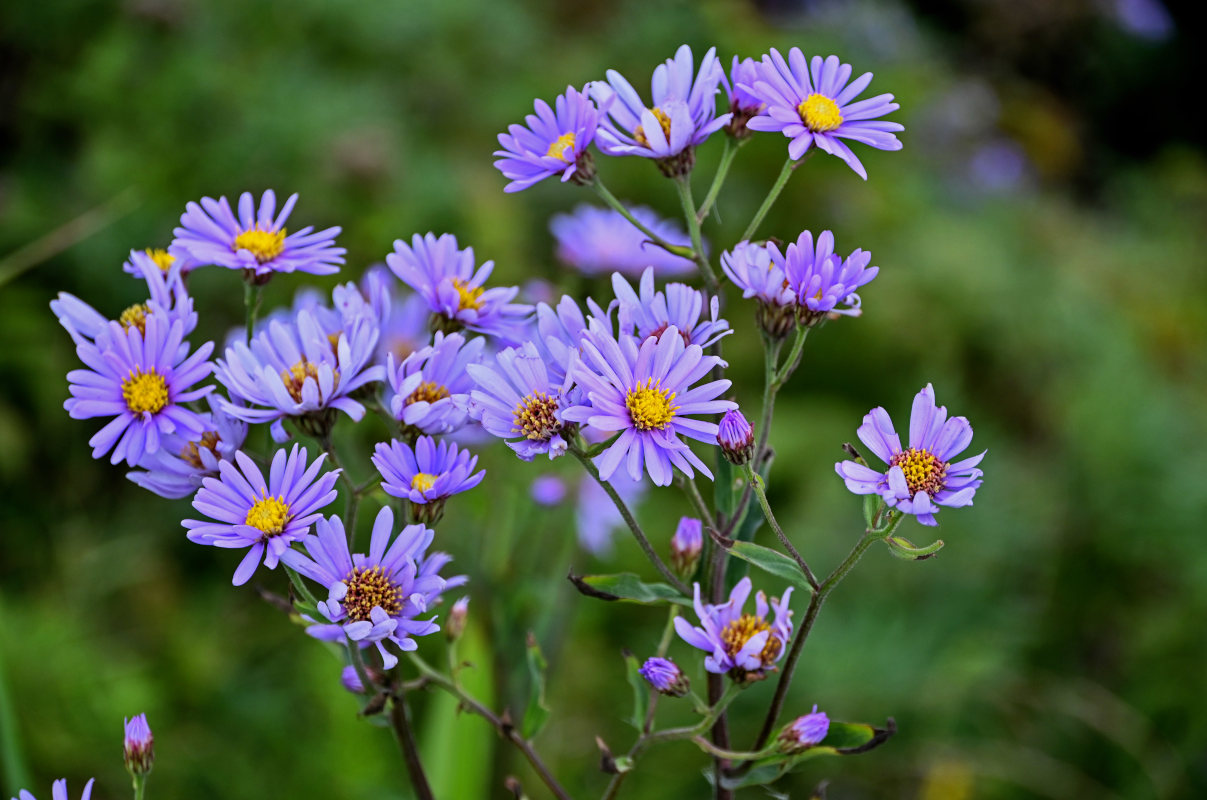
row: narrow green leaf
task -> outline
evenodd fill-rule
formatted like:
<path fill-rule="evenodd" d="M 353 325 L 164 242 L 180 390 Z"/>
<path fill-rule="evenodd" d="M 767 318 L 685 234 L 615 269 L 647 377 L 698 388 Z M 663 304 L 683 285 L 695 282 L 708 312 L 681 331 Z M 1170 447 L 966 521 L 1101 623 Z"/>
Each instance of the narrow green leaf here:
<path fill-rule="evenodd" d="M 862 506 L 866 527 L 869 531 L 874 528 L 874 520 L 882 502 L 880 496 L 873 493 L 864 495 Z"/>
<path fill-rule="evenodd" d="M 645 583 L 634 573 L 577 576 L 571 573 L 569 579 L 581 593 L 585 595 L 611 601 L 619 600 L 647 604 L 656 604 L 671 603 L 681 605 L 688 605 L 692 602 L 671 586 L 663 583 Z"/>
<path fill-rule="evenodd" d="M 650 694 L 649 686 L 639 672 L 641 664 L 634 654 L 626 650 L 624 654 L 627 679 L 633 691 L 633 710 L 629 722 L 632 726 L 640 731 L 644 728 L 645 720 L 648 710 Z"/>
<path fill-rule="evenodd" d="M 812 589 L 804 574 L 794 560 L 778 551 L 750 542 L 739 541 L 734 543 L 729 552 L 736 557 L 748 562 L 761 569 L 783 579 L 804 590 L 811 593 Z"/>
<path fill-rule="evenodd" d="M 771 783 L 794 769 L 803 762 L 822 756 L 852 755 L 868 751 L 880 745 L 896 732 L 895 722 L 890 718 L 884 729 L 867 724 L 855 723 L 831 722 L 826 738 L 821 743 L 798 754 L 772 756 L 758 761 L 745 773 L 722 781 L 725 788 L 734 789 Z"/>
<path fill-rule="evenodd" d="M 884 540 L 894 556 L 906 560 L 923 560 L 933 557 L 944 545 L 943 540 L 937 540 L 926 547 L 918 547 L 904 537 L 890 536 Z"/>
<path fill-rule="evenodd" d="M 736 506 L 738 495 L 738 483 L 736 482 L 732 463 L 720 453 L 718 448 L 718 456 L 715 470 L 714 491 L 715 504 L 718 511 L 727 518 L 732 514 Z"/>
<path fill-rule="evenodd" d="M 528 702 L 520 728 L 521 735 L 526 739 L 531 739 L 540 731 L 550 714 L 545 697 L 545 689 L 547 662 L 534 635 L 530 631 L 527 641 L 527 662 L 532 684 Z"/>

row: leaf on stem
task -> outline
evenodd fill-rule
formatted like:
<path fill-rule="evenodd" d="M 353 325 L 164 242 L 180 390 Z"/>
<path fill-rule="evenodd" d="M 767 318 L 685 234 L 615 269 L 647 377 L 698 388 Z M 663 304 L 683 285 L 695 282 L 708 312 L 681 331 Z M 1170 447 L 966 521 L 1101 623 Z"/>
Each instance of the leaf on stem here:
<path fill-rule="evenodd" d="M 670 603 L 680 605 L 691 605 L 691 599 L 684 596 L 670 585 L 663 583 L 645 583 L 634 573 L 577 576 L 571 571 L 567 577 L 579 591 L 586 596 L 609 601 L 625 601 L 651 605 Z"/>
<path fill-rule="evenodd" d="M 550 715 L 550 711 L 546 703 L 545 692 L 547 662 L 534 635 L 530 631 L 527 640 L 527 663 L 532 683 L 529 699 L 521 724 L 520 733 L 523 738 L 531 739 L 540 731 Z"/>
<path fill-rule="evenodd" d="M 633 710 L 629 722 L 633 727 L 640 731 L 644 730 L 646 716 L 648 712 L 650 696 L 650 690 L 649 686 L 639 671 L 641 663 L 631 651 L 625 650 L 624 655 L 626 667 L 626 677 L 633 691 Z"/>
<path fill-rule="evenodd" d="M 904 537 L 894 536 L 888 536 L 884 540 L 893 555 L 904 560 L 912 560 L 917 561 L 929 559 L 936 555 L 944 545 L 943 540 L 937 540 L 926 547 L 918 547 Z"/>
<path fill-rule="evenodd" d="M 811 594 L 813 590 L 803 572 L 793 559 L 775 550 L 750 542 L 738 541 L 729 549 L 730 554 L 780 578 L 787 580 L 795 586 Z"/>
<path fill-rule="evenodd" d="M 771 783 L 788 773 L 804 762 L 820 756 L 853 755 L 869 751 L 881 745 L 897 731 L 895 721 L 889 717 L 884 728 L 878 728 L 869 724 L 855 723 L 831 722 L 826 738 L 819 744 L 797 754 L 780 754 L 759 760 L 746 772 L 722 779 L 722 785 L 729 790 Z"/>

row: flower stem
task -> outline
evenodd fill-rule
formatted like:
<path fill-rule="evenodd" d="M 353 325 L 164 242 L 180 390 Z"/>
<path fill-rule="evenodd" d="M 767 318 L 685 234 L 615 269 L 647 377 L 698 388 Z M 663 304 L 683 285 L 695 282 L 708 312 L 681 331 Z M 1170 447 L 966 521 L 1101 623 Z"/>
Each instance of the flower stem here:
<path fill-rule="evenodd" d="M 798 161 L 788 158 L 785 162 L 775 182 L 760 207 L 742 235 L 741 240 L 750 240 L 757 230 L 782 191 L 796 166 L 803 163 L 807 155 Z"/>
<path fill-rule="evenodd" d="M 802 356 L 804 344 L 810 329 L 806 327 L 799 327 L 792 347 L 781 369 L 776 372 L 773 383 L 773 388 L 777 391 L 783 387 L 791 376 L 799 366 Z"/>
<path fill-rule="evenodd" d="M 764 481 L 752 468 L 748 462 L 744 467 L 748 480 L 762 508 L 764 514 L 769 524 L 789 554 L 796 562 L 804 574 L 809 584 L 816 590 L 819 586 L 818 581 L 807 563 L 787 537 L 778 523 L 771 509 L 765 493 Z"/>
<path fill-rule="evenodd" d="M 717 277 L 704 252 L 700 225 L 690 185 L 690 172 L 675 179 L 675 185 L 678 192 L 685 220 L 687 224 L 692 243 L 694 259 L 700 268 L 705 280 L 706 285 L 711 294 L 716 294 L 718 287 Z"/>
<path fill-rule="evenodd" d="M 685 249 L 671 243 L 660 237 L 634 216 L 623 203 L 610 192 L 598 177 L 590 185 L 605 203 L 619 213 L 646 236 L 652 243 L 676 255 L 684 255 L 681 251 Z"/>
<path fill-rule="evenodd" d="M 729 137 L 725 137 L 724 149 L 714 177 L 707 194 L 697 213 L 697 220 L 702 224 L 711 211 L 738 150 L 746 140 L 735 141 Z"/>
<path fill-rule="evenodd" d="M 132 781 L 134 800 L 144 800 L 145 796 L 146 782 L 146 775 L 142 774 L 133 776 Z"/>
<path fill-rule="evenodd" d="M 261 302 L 262 286 L 255 285 L 250 281 L 246 281 L 244 297 L 246 320 L 246 341 L 250 345 L 253 335 L 253 331 L 256 321 L 259 308 Z"/>
<path fill-rule="evenodd" d="M 716 529 L 716 523 L 712 513 L 705 502 L 694 479 L 684 476 L 681 481 L 684 490 L 695 509 L 701 516 L 702 522 L 710 528 Z"/>
<path fill-rule="evenodd" d="M 775 379 L 777 373 L 779 353 L 782 347 L 782 340 L 764 336 L 764 369 L 765 377 L 761 420 L 758 435 L 758 444 L 755 451 L 754 463 L 761 464 L 763 454 L 768 444 L 776 394 L 778 390 Z"/>
<path fill-rule="evenodd" d="M 392 695 L 390 715 L 391 725 L 398 739 L 413 789 L 418 800 L 434 800 L 434 796 L 421 762 L 411 725 L 409 709 L 405 701 L 405 696 L 400 686 Z"/>
<path fill-rule="evenodd" d="M 570 451 L 583 465 L 588 472 L 610 497 L 645 554 L 658 571 L 673 587 L 686 596 L 691 594 L 688 588 L 670 569 L 661 559 L 653 548 L 648 538 L 628 508 L 611 483 L 602 479 L 596 466 L 577 446 L 571 446 Z"/>

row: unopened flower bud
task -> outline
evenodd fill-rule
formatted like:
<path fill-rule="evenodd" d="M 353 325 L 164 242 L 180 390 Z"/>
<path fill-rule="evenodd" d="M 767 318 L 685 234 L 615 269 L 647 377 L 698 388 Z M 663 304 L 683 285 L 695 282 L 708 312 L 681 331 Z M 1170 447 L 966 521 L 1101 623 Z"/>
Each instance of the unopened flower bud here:
<path fill-rule="evenodd" d="M 132 776 L 145 776 L 151 772 L 154 760 L 153 735 L 147 722 L 145 714 L 139 714 L 133 718 L 125 720 L 124 753 L 125 766 Z"/>
<path fill-rule="evenodd" d="M 727 460 L 736 465 L 743 465 L 749 462 L 754 455 L 755 445 L 753 428 L 738 408 L 734 408 L 725 413 L 718 426 L 717 440 L 720 447 Z"/>
<path fill-rule="evenodd" d="M 693 574 L 701 554 L 703 544 L 702 525 L 701 520 L 690 517 L 682 517 L 671 540 L 671 560 L 677 572 L 685 578 Z"/>
<path fill-rule="evenodd" d="M 826 738 L 829 728 L 830 722 L 825 712 L 818 712 L 816 703 L 811 713 L 802 716 L 785 726 L 781 732 L 779 738 L 781 750 L 787 753 L 798 753 L 821 743 Z"/>
<path fill-rule="evenodd" d="M 660 657 L 650 657 L 639 669 L 640 673 L 654 689 L 665 695 L 679 697 L 686 695 L 690 688 L 690 681 L 673 661 Z"/>
<path fill-rule="evenodd" d="M 446 636 L 450 642 L 459 639 L 464 632 L 467 621 L 469 597 L 463 596 L 455 602 L 450 610 L 445 626 Z"/>

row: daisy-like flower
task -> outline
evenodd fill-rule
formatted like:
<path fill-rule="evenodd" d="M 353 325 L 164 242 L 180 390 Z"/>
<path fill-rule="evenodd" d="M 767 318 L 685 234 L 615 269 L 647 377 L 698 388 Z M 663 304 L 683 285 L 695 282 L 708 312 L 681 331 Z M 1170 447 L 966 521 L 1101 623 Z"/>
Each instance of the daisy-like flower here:
<path fill-rule="evenodd" d="M 573 383 L 568 375 L 559 383 L 551 379 L 545 360 L 531 341 L 518 348 L 509 348 L 499 353 L 493 363 L 471 364 L 467 369 L 478 388 L 471 391 L 470 413 L 491 434 L 507 441 L 508 446 L 523 460 L 531 460 L 538 454 L 548 454 L 550 459 L 562 455 L 567 448 L 567 422 L 562 413 L 574 402 L 570 394 Z"/>
<path fill-rule="evenodd" d="M 232 460 L 236 451 L 242 447 L 247 434 L 247 424 L 223 411 L 212 394 L 207 397 L 212 412 L 202 415 L 207 428 L 198 439 L 191 440 L 179 434 L 171 434 L 164 437 L 158 450 L 145 456 L 138 464 L 139 470 L 127 473 L 127 477 L 136 484 L 162 497 L 173 499 L 191 496 L 201 487 L 204 478 L 218 476 L 218 464 L 223 460 Z"/>
<path fill-rule="evenodd" d="M 792 587 L 785 588 L 782 600 L 771 598 L 770 603 L 763 592 L 756 593 L 755 614 L 744 613 L 744 607 L 752 588 L 750 577 L 744 577 L 733 589 L 727 602 L 716 605 L 702 603 L 699 584 L 694 584 L 694 607 L 702 625 L 693 627 L 684 617 L 676 617 L 674 622 L 677 633 L 688 644 L 711 654 L 705 658 L 705 670 L 718 674 L 728 674 L 735 681 L 745 683 L 763 679 L 780 659 L 793 631 L 789 605 Z M 775 611 L 773 620 L 767 619 L 768 611 Z"/>
<path fill-rule="evenodd" d="M 383 479 L 381 485 L 384 491 L 391 496 L 408 499 L 417 520 L 429 524 L 434 523 L 442 514 L 445 499 L 453 495 L 476 487 L 484 477 L 485 470 L 474 473 L 478 458 L 466 450 L 459 450 L 455 443 L 438 442 L 427 436 L 417 438 L 414 449 L 398 440 L 377 444 L 371 460 Z"/>
<path fill-rule="evenodd" d="M 66 782 L 66 779 L 59 779 L 54 782 L 52 788 L 52 800 L 69 800 Z M 90 800 L 92 790 L 95 779 L 90 779 L 87 783 L 79 800 Z M 35 796 L 27 790 L 22 789 L 14 800 L 36 800 Z"/>
<path fill-rule="evenodd" d="M 764 102 L 743 86 L 752 86 L 757 79 L 757 62 L 752 58 L 741 59 L 734 55 L 731 70 L 727 76 L 723 71 L 721 80 L 727 96 L 732 116 L 725 129 L 730 136 L 739 140 L 749 138 L 752 134 L 747 125 L 748 121 L 764 108 Z"/>
<path fill-rule="evenodd" d="M 889 466 L 884 473 L 850 460 L 836 463 L 836 470 L 852 493 L 863 495 L 878 494 L 889 507 L 915 516 L 922 525 L 934 526 L 939 506 L 958 507 L 971 505 L 983 473 L 977 467 L 986 452 L 958 461 L 952 460 L 968 448 L 974 431 L 965 417 L 948 418 L 946 407 L 936 407 L 933 386 L 929 384 L 915 396 L 911 413 L 908 448 L 903 449 L 890 417 L 883 407 L 877 407 L 867 414 L 857 432 L 861 441 Z"/>
<path fill-rule="evenodd" d="M 200 265 L 187 255 L 179 251 L 172 253 L 169 249 L 159 248 L 148 248 L 142 251 L 165 275 L 174 269 L 182 276 L 187 274 Z M 123 271 L 137 277 L 143 277 L 141 268 L 132 257 L 122 264 Z"/>
<path fill-rule="evenodd" d="M 592 299 L 588 298 L 586 304 L 590 315 L 585 315 L 575 300 L 564 294 L 555 308 L 541 302 L 537 306 L 537 311 L 535 343 L 541 355 L 545 359 L 551 382 L 561 383 L 568 373 L 571 365 L 581 354 L 581 343 L 588 328 L 588 320 L 594 319 L 611 331 L 612 324 L 609 313 L 605 311 Z"/>
<path fill-rule="evenodd" d="M 400 240 L 394 242 L 395 252 L 386 256 L 387 264 L 397 277 L 423 297 L 432 313 L 432 327 L 451 333 L 463 328 L 484 334 L 499 337 L 508 342 L 514 341 L 531 310 L 529 306 L 510 302 L 518 293 L 518 287 L 498 287 L 487 289 L 485 284 L 493 269 L 493 260 L 476 267 L 473 248 L 460 249 L 453 234 L 443 234 L 438 238 L 430 233 L 423 236 L 414 235 L 410 246 Z"/>
<path fill-rule="evenodd" d="M 719 297 L 714 295 L 708 303 L 709 316 L 701 319 L 705 309 L 705 294 L 683 283 L 668 283 L 664 291 L 655 289 L 653 268 L 647 268 L 641 278 L 638 295 L 622 275 L 613 274 L 612 283 L 619 305 L 618 317 L 620 330 L 627 333 L 635 329 L 640 342 L 650 337 L 660 337 L 672 327 L 683 337 L 685 344 L 706 347 L 732 332 L 727 321 L 719 317 Z"/>
<path fill-rule="evenodd" d="M 814 326 L 830 315 L 859 316 L 861 300 L 856 290 L 876 277 L 880 268 L 869 265 L 871 254 L 859 248 L 844 260 L 834 253 L 834 239 L 831 231 L 824 231 L 818 236 L 815 246 L 812 233 L 806 230 L 800 234 L 797 241 L 788 245 L 783 258 L 789 287 L 795 293 L 798 321 L 807 326 Z M 768 244 L 769 249 L 775 248 L 775 244 Z"/>
<path fill-rule="evenodd" d="M 225 548 L 249 548 L 233 576 L 233 585 L 243 585 L 262 563 L 272 570 L 292 542 L 300 540 L 321 516 L 320 510 L 336 499 L 335 485 L 340 469 L 320 474 L 326 454 L 322 453 L 312 462 L 307 462 L 308 452 L 295 444 L 289 454 L 283 447 L 274 454 L 267 481 L 255 463 L 241 451 L 235 453 L 234 463 L 225 460 L 219 463 L 220 478 L 205 478 L 192 503 L 196 510 L 209 516 L 210 520 L 184 520 L 182 524 L 188 531 L 187 538 L 195 543 Z"/>
<path fill-rule="evenodd" d="M 199 203 L 189 202 L 181 219 L 181 227 L 175 228 L 171 254 L 189 258 L 198 265 L 209 264 L 243 271 L 250 281 L 260 284 L 267 282 L 274 273 L 303 272 L 319 275 L 335 274 L 344 262 L 345 248 L 335 247 L 335 237 L 341 232 L 338 226 L 315 232 L 310 225 L 291 234 L 284 226 L 297 200 L 297 194 L 292 194 L 277 213 L 275 192 L 266 190 L 256 208 L 252 193 L 246 192 L 239 197 L 237 216 L 224 196 L 216 200 L 205 196 Z"/>
<path fill-rule="evenodd" d="M 798 753 L 821 743 L 826 738 L 831 723 L 825 712 L 819 712 L 815 703 L 812 712 L 799 717 L 784 727 L 779 736 L 780 747 L 786 753 Z"/>
<path fill-rule="evenodd" d="M 123 329 L 136 328 L 144 331 L 147 317 L 154 314 L 170 322 L 178 320 L 183 324 L 183 336 L 187 336 L 196 328 L 198 316 L 193 309 L 193 300 L 188 294 L 178 268 L 174 267 L 166 271 L 161 270 L 149 256 L 142 252 L 132 251 L 129 263 L 146 282 L 149 297 L 143 302 L 128 306 L 114 321 L 119 322 Z M 91 306 L 69 293 L 62 292 L 50 304 L 52 311 L 77 345 L 83 342 L 93 342 L 108 331 L 110 320 Z"/>
<path fill-rule="evenodd" d="M 432 339 L 432 334 L 428 326 L 429 312 L 427 304 L 422 297 L 402 287 L 384 263 L 368 268 L 361 283 L 361 291 L 377 312 L 380 323 L 380 328 L 375 363 L 385 365 L 389 355 L 393 355 L 396 361 L 401 362 L 412 353 L 429 345 Z"/>
<path fill-rule="evenodd" d="M 337 411 L 342 411 L 356 422 L 365 414 L 365 407 L 351 395 L 361 387 L 385 378 L 385 368 L 372 364 L 379 330 L 372 315 L 363 315 L 339 333 L 329 334 L 321 325 L 314 311 L 302 309 L 287 324 L 276 319 L 253 338 L 250 345 L 236 340 L 227 348 L 225 360 L 217 360 L 216 376 L 234 398 L 246 401 L 250 406 L 242 406 L 230 401 L 219 400 L 225 413 L 250 423 L 272 422 L 272 435 L 277 442 L 289 438 L 282 424 L 285 417 L 294 418 L 303 429 L 320 435 L 331 428 Z"/>
<path fill-rule="evenodd" d="M 872 73 L 865 73 L 851 82 L 852 67 L 833 55 L 825 59 L 815 55 L 808 63 L 798 47 L 790 50 L 787 62 L 774 47 L 756 68 L 757 76 L 753 83 L 743 82 L 740 87 L 767 105 L 762 112 L 748 121 L 747 126 L 754 131 L 782 132 L 790 141 L 788 148 L 790 159 L 800 159 L 814 145 L 823 151 L 838 156 L 866 181 L 867 176 L 863 165 L 843 140 L 847 139 L 883 150 L 899 150 L 903 146 L 894 134 L 904 129 L 901 124 L 877 119 L 899 108 L 892 94 L 884 94 L 859 101 L 854 100 L 871 83 Z"/>
<path fill-rule="evenodd" d="M 319 640 L 338 642 L 349 640 L 363 646 L 375 645 L 381 655 L 385 670 L 396 665 L 398 657 L 384 648 L 388 641 L 402 651 L 416 650 L 417 644 L 412 637 L 431 634 L 440 630 L 433 617 L 419 619 L 438 603 L 443 590 L 465 583 L 464 575 L 446 580 L 437 573 L 451 559 L 443 553 L 426 554 L 435 533 L 421 524 L 408 525 L 395 538 L 393 511 L 386 505 L 375 518 L 368 554 L 351 554 L 342 521 L 337 516 L 318 520 L 315 534 L 303 540 L 306 555 L 292 548 L 282 558 L 283 562 L 328 590 L 328 598 L 317 605 L 326 622 L 315 621 L 306 631 Z"/>
<path fill-rule="evenodd" d="M 526 115 L 524 127 L 517 124 L 509 125 L 509 133 L 497 135 L 503 149 L 495 152 L 501 158 L 493 164 L 511 181 L 505 188 L 505 192 L 521 191 L 550 176 L 560 174 L 562 182 L 572 180 L 580 185 L 589 183 L 594 177 L 594 169 L 588 148 L 595 136 L 599 119 L 599 111 L 585 91 L 581 92 L 571 86 L 556 98 L 553 109 L 542 99 L 535 100 L 535 115 Z"/>
<path fill-rule="evenodd" d="M 639 481 L 643 468 L 657 486 L 670 484 L 675 467 L 690 477 L 694 476 L 693 467 L 711 478 L 711 472 L 682 439 L 680 435 L 716 445 L 717 424 L 695 419 L 692 415 L 722 413 L 737 405 L 731 401 L 716 400 L 732 383 L 725 379 L 694 386 L 718 364 L 725 363 L 718 357 L 704 354 L 700 345 L 686 345 L 675 327 L 668 328 L 661 337 L 652 336 L 639 343 L 631 336 L 612 337 L 595 322 L 583 342 L 584 358 L 574 364 L 571 374 L 586 396 L 586 404 L 564 410 L 562 419 L 586 424 L 605 432 L 619 432 L 618 438 L 595 462 L 603 479 L 607 479 L 624 463 L 631 478 Z"/>
<path fill-rule="evenodd" d="M 716 98 L 724 70 L 711 47 L 702 59 L 697 73 L 690 46 L 682 45 L 676 55 L 654 70 L 651 86 L 652 105 L 648 107 L 627 80 L 615 70 L 607 70 L 607 82 L 595 82 L 589 85 L 589 92 L 608 116 L 601 122 L 597 137 L 598 146 L 607 155 L 633 155 L 656 159 L 664 174 L 670 177 L 685 174 L 694 165 L 694 148 L 729 121 L 731 114 L 716 116 Z"/>
<path fill-rule="evenodd" d="M 649 266 L 661 277 L 688 274 L 697 268 L 692 258 L 675 255 L 650 242 L 644 234 L 617 211 L 581 203 L 572 213 L 557 214 L 550 220 L 550 229 L 556 240 L 556 256 L 561 262 L 583 274 L 590 276 L 615 272 L 637 277 Z M 653 210 L 642 206 L 630 207 L 630 213 L 652 232 L 670 244 L 691 247 L 690 236 L 674 222 L 660 218 Z"/>
<path fill-rule="evenodd" d="M 468 371 L 469 366 L 480 361 L 485 344 L 485 339 L 475 338 L 468 341 L 460 334 L 445 334 L 438 332 L 432 345 L 416 351 L 396 366 L 392 354 L 387 361 L 387 377 L 394 393 L 389 403 L 393 414 L 403 425 L 429 435 L 450 433 L 466 424 L 469 394 L 474 384 Z"/>
<path fill-rule="evenodd" d="M 733 250 L 722 254 L 721 263 L 724 273 L 742 291 L 745 298 L 755 298 L 758 302 L 756 318 L 761 329 L 775 338 L 783 338 L 796 328 L 796 295 L 789 285 L 783 255 L 773 243 L 760 244 L 744 241 L 737 244 Z"/>
<path fill-rule="evenodd" d="M 170 323 L 162 316 L 150 315 L 145 320 L 145 333 L 135 326 L 124 329 L 118 322 L 109 322 L 109 331 L 98 336 L 98 344 L 83 342 L 77 345 L 77 353 L 88 369 L 71 370 L 67 375 L 71 396 L 63 405 L 72 418 L 114 417 L 88 442 L 93 448 L 93 457 L 98 459 L 111 451 L 110 462 L 116 464 L 123 460 L 133 467 L 147 454 L 159 451 L 162 438 L 176 433 L 188 440 L 199 440 L 206 429 L 205 419 L 184 405 L 208 394 L 214 387 L 190 388 L 209 374 L 214 367 L 207 360 L 214 346 L 207 342 L 190 355 L 183 341 L 183 323 L 178 320 Z"/>

